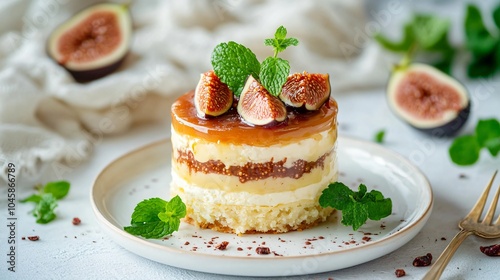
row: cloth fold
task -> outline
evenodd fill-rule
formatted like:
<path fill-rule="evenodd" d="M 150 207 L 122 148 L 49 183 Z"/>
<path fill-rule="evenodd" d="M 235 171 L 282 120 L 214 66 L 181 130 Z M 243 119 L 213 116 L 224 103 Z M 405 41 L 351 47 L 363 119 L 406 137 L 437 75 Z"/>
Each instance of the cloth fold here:
<path fill-rule="evenodd" d="M 46 40 L 53 28 L 87 5 L 97 1 L 48 0 L 30 1 L 2 1 L 0 8 L 3 23 L 0 29 L 0 166 L 13 162 L 19 167 L 22 176 L 37 177 L 52 163 L 74 164 L 90 157 L 95 140 L 110 134 L 124 132 L 137 122 L 160 120 L 168 115 L 169 106 L 176 97 L 195 86 L 200 74 L 210 69 L 210 54 L 217 43 L 231 40 L 243 44 L 253 50 L 260 61 L 272 54 L 272 48 L 263 45 L 264 38 L 272 37 L 277 27 L 283 24 L 288 30 L 288 35 L 299 39 L 299 46 L 287 49 L 281 56 L 290 61 L 292 72 L 322 72 L 330 74 L 333 96 L 355 88 L 379 86 L 385 82 L 387 71 L 376 71 L 380 68 L 387 68 L 388 61 L 383 51 L 371 42 L 359 47 L 353 41 L 352 28 L 363 29 L 367 23 L 363 1 L 287 1 L 283 0 L 267 1 L 252 0 L 244 1 L 135 1 L 130 8 L 134 21 L 134 32 L 131 50 L 122 66 L 110 75 L 85 84 L 76 83 L 68 73 L 48 57 L 45 50 Z M 347 53 L 341 43 L 355 46 L 356 51 Z"/>

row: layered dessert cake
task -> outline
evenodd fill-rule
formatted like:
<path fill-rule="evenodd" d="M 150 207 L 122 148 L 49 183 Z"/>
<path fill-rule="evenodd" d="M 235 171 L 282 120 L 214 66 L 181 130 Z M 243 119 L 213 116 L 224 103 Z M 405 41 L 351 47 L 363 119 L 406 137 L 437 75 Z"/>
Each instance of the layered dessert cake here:
<path fill-rule="evenodd" d="M 323 189 L 337 179 L 336 147 L 337 131 L 337 104 L 330 94 L 328 75 L 300 73 L 289 76 L 283 87 L 283 93 L 300 96 L 305 92 L 320 88 L 328 91 L 324 98 L 317 98 L 312 106 L 309 101 L 297 105 L 297 97 L 280 98 L 269 95 L 256 79 L 249 78 L 239 98 L 232 99 L 232 93 L 225 95 L 228 90 L 213 72 L 203 73 L 197 88 L 181 96 L 171 107 L 172 120 L 171 133 L 172 149 L 172 171 L 171 196 L 179 195 L 187 207 L 186 221 L 199 227 L 234 233 L 279 233 L 307 228 L 327 219 L 334 209 L 320 207 L 318 201 Z M 223 112 L 211 116 L 199 113 L 211 109 L 211 102 L 228 99 L 230 106 Z M 214 100 L 206 98 L 199 102 L 198 97 L 202 95 L 209 91 Z M 271 121 L 266 121 L 263 115 L 270 116 Z"/>

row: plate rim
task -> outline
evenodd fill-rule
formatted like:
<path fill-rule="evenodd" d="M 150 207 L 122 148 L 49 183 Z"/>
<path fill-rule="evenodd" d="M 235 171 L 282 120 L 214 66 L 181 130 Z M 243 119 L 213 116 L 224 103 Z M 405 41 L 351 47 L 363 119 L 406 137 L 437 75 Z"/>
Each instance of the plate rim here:
<path fill-rule="evenodd" d="M 162 145 L 168 145 L 170 137 L 158 140 L 148 144 L 139 147 L 125 153 L 109 162 L 97 175 L 93 181 L 90 190 L 90 200 L 93 212 L 100 226 L 105 226 L 107 230 L 138 245 L 178 254 L 183 254 L 200 258 L 207 257 L 211 259 L 216 258 L 224 260 L 229 260 L 238 259 L 253 262 L 265 260 L 267 262 L 276 262 L 303 259 L 313 257 L 319 258 L 333 255 L 349 253 L 374 247 L 387 242 L 392 239 L 403 238 L 415 227 L 421 225 L 421 228 L 413 234 L 409 240 L 400 245 L 396 249 L 402 246 L 414 238 L 425 224 L 431 214 L 434 202 L 434 196 L 430 182 L 423 172 L 406 158 L 400 154 L 379 144 L 352 137 L 344 136 L 339 136 L 337 139 L 339 143 L 346 141 L 355 142 L 364 146 L 368 145 L 372 149 L 390 154 L 390 156 L 404 163 L 414 171 L 419 176 L 424 180 L 426 186 L 421 188 L 428 194 L 429 202 L 418 217 L 398 230 L 381 238 L 362 245 L 364 246 L 351 247 L 341 251 L 325 252 L 321 252 L 316 254 L 287 256 L 278 258 L 238 256 L 220 255 L 215 255 L 202 252 L 195 252 L 177 249 L 151 242 L 145 239 L 129 234 L 108 220 L 97 205 L 95 196 L 96 186 L 100 178 L 115 165 L 131 156 Z M 169 265 L 172 265 L 146 256 L 138 252 L 130 252 L 154 261 Z M 115 243 L 127 249 L 129 248 L 112 237 Z M 242 276 L 248 274 L 235 274 L 223 273 L 229 275 L 238 275 Z M 394 249 L 382 255 L 390 254 Z M 371 259 L 372 260 L 381 256 L 379 256 Z M 186 267 L 181 267 L 184 268 L 191 269 Z M 261 275 L 266 276 L 267 274 Z"/>

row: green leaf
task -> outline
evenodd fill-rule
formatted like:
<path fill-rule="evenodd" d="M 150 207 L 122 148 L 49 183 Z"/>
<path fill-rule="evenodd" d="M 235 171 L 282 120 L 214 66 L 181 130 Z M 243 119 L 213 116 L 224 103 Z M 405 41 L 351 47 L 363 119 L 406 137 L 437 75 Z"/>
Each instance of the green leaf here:
<path fill-rule="evenodd" d="M 418 42 L 420 47 L 425 50 L 433 49 L 442 39 L 447 37 L 448 29 L 449 31 L 450 24 L 449 20 L 440 18 L 436 16 L 428 15 L 416 15 L 413 20 L 412 25 L 413 33 L 416 41 Z"/>
<path fill-rule="evenodd" d="M 327 188 L 323 190 L 322 194 L 319 199 L 319 203 L 321 207 L 325 208 L 330 207 L 340 210 L 346 209 L 347 205 L 351 203 L 350 197 L 355 193 L 348 187 L 340 182 L 330 183 Z"/>
<path fill-rule="evenodd" d="M 43 189 L 43 193 L 50 193 L 57 199 L 61 199 L 65 197 L 68 193 L 70 188 L 70 183 L 66 181 L 58 181 L 56 182 L 50 182 L 45 185 Z"/>
<path fill-rule="evenodd" d="M 375 198 L 374 200 L 369 201 L 366 203 L 367 207 L 368 214 L 368 218 L 372 220 L 379 220 L 388 216 L 392 213 L 392 200 L 389 198 L 384 198 L 382 194 L 378 191 L 374 190 L 371 191 L 371 196 Z"/>
<path fill-rule="evenodd" d="M 383 143 L 385 134 L 385 130 L 381 130 L 379 131 L 375 134 L 374 141 L 377 143 Z"/>
<path fill-rule="evenodd" d="M 467 72 L 468 76 L 472 78 L 485 77 L 489 77 L 494 75 L 497 70 L 498 72 L 498 67 L 495 61 L 495 55 L 496 54 L 492 53 L 482 57 L 473 56 L 473 57 L 467 68 Z"/>
<path fill-rule="evenodd" d="M 283 86 L 286 81 L 289 74 L 290 68 L 288 61 L 284 60 L 280 58 L 268 57 L 263 62 L 261 66 L 261 71 L 260 76 L 262 85 L 274 96 L 278 96 L 281 92 Z"/>
<path fill-rule="evenodd" d="M 498 29 L 500 29 L 500 5 L 498 6 L 497 6 L 493 12 L 493 20 Z"/>
<path fill-rule="evenodd" d="M 42 197 L 40 195 L 34 194 L 24 199 L 20 200 L 21 203 L 29 202 L 33 202 L 38 203 L 41 199 Z"/>
<path fill-rule="evenodd" d="M 131 226 L 124 227 L 124 230 L 132 235 L 141 236 L 148 239 L 158 239 L 163 237 L 169 234 L 168 232 L 170 228 L 165 222 L 160 220 L 156 221 L 148 222 Z"/>
<path fill-rule="evenodd" d="M 473 135 L 465 135 L 467 136 L 462 136 L 455 139 L 449 149 L 449 154 L 453 162 L 458 165 L 471 165 L 475 163 L 479 159 L 480 149 L 481 148 L 475 136 Z"/>
<path fill-rule="evenodd" d="M 480 147 L 486 147 L 493 156 L 497 155 L 500 149 L 499 145 L 500 133 L 500 122 L 495 119 L 487 119 L 485 120 L 479 120 L 475 130 L 478 143 Z"/>
<path fill-rule="evenodd" d="M 55 197 L 52 193 L 46 193 L 42 195 L 40 200 L 37 204 L 33 212 L 33 214 L 36 218 L 36 222 L 41 224 L 45 224 L 55 219 L 56 217 L 56 213 L 55 215 L 54 210 L 57 206 L 57 201 Z"/>
<path fill-rule="evenodd" d="M 231 41 L 230 42 L 217 45 L 212 52 L 211 61 L 215 73 L 223 83 L 227 84 L 236 96 L 239 96 L 249 75 L 255 76 L 253 77 L 259 80 L 260 64 L 255 55 L 251 50 L 235 42 Z"/>
<path fill-rule="evenodd" d="M 176 196 L 168 202 L 160 198 L 153 198 L 144 200 L 135 207 L 132 217 L 131 226 L 124 227 L 124 230 L 131 234 L 141 236 L 145 238 L 161 238 L 178 230 L 180 225 L 180 221 L 186 214 L 186 207 L 179 196 Z"/>
<path fill-rule="evenodd" d="M 361 227 L 366 222 L 368 218 L 367 205 L 360 203 L 355 202 L 357 203 L 352 203 L 347 206 L 342 212 L 342 224 L 349 226 L 351 225 L 354 231 L 355 231 Z"/>
<path fill-rule="evenodd" d="M 131 217 L 131 224 L 138 224 L 146 222 L 159 221 L 158 213 L 166 211 L 167 202 L 160 198 L 150 198 L 152 199 L 147 199 L 140 202 L 135 207 Z"/>
<path fill-rule="evenodd" d="M 469 4 L 467 8 L 465 23 L 466 45 L 469 50 L 479 57 L 485 56 L 491 53 L 494 49 L 497 44 L 497 40 L 491 35 L 484 25 L 480 10 L 476 6 Z"/>
<path fill-rule="evenodd" d="M 278 28 L 275 33 L 275 39 L 285 39 L 287 34 L 287 29 L 282 26 L 278 27 Z"/>
<path fill-rule="evenodd" d="M 413 27 L 411 23 L 407 23 L 404 27 L 403 32 L 403 37 L 400 42 L 395 42 L 388 39 L 379 33 L 374 36 L 374 39 L 381 44 L 384 48 L 394 52 L 405 52 L 409 50 L 413 43 L 414 42 Z"/>

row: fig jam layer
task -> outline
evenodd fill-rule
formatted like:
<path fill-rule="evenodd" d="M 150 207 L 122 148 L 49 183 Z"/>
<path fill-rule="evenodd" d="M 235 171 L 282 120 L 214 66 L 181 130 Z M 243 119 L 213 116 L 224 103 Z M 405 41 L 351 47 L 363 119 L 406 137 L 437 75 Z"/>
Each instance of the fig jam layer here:
<path fill-rule="evenodd" d="M 335 129 L 337 122 L 337 113 L 338 109 L 336 101 L 330 98 L 318 111 L 299 112 L 288 108 L 287 120 L 278 124 L 266 127 L 252 126 L 246 123 L 241 119 L 234 106 L 226 113 L 217 117 L 204 119 L 197 116 L 196 110 L 194 104 L 194 91 L 190 91 L 182 96 L 173 103 L 171 112 L 172 116 L 172 125 L 176 132 L 180 134 L 185 134 L 208 141 L 223 143 L 240 144 L 264 147 L 280 143 L 284 144 L 289 142 L 301 140 L 323 131 Z"/>

